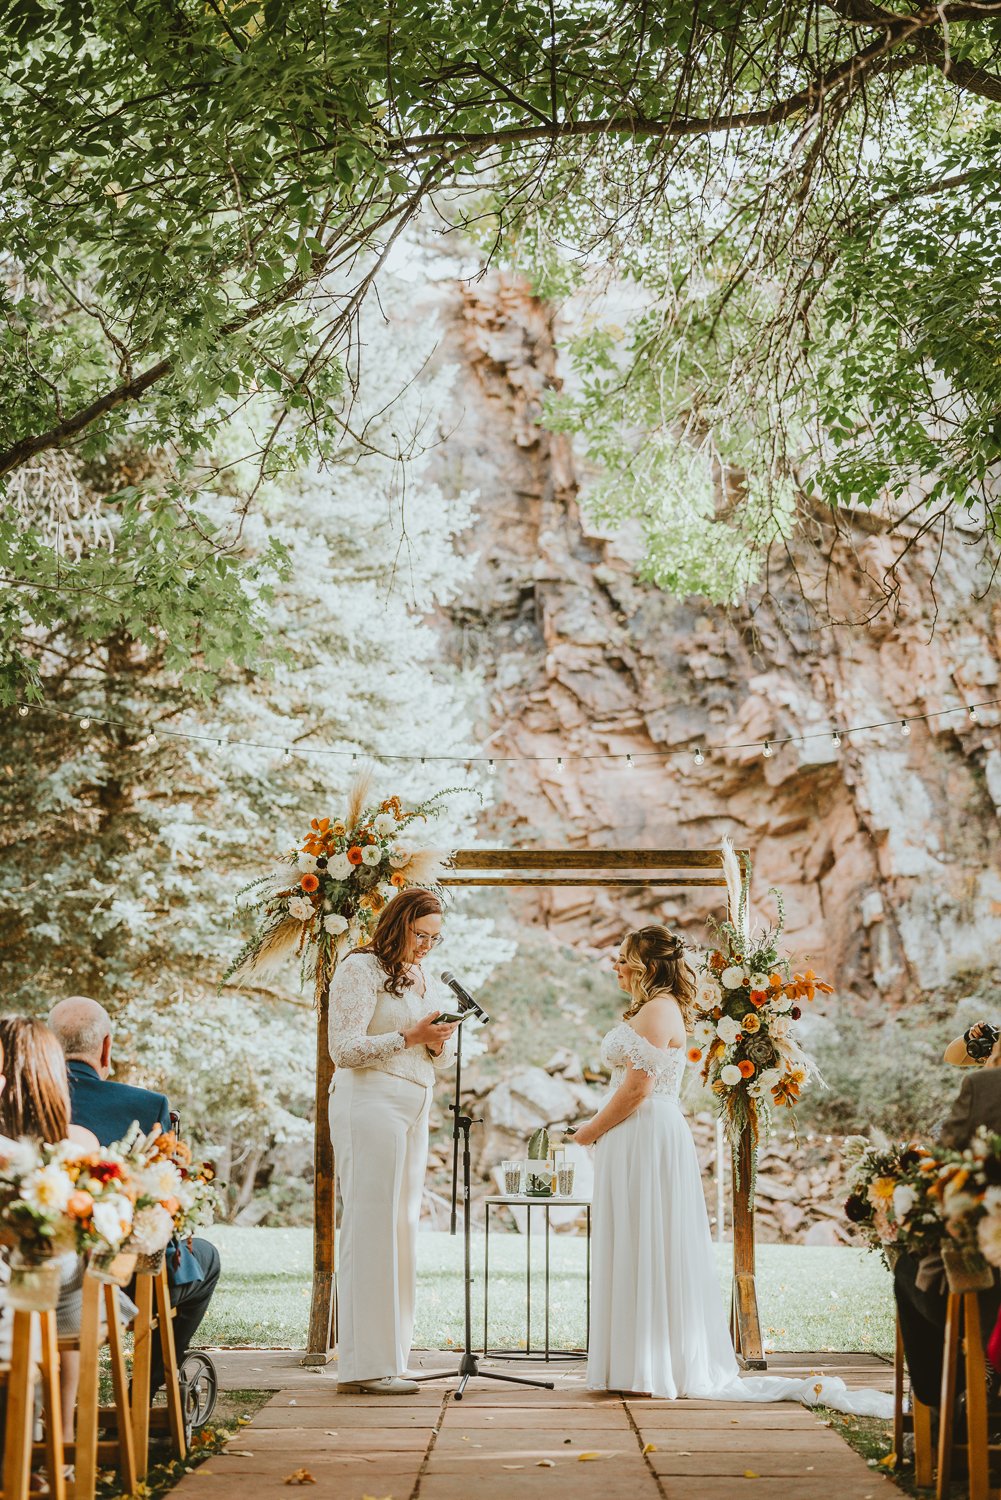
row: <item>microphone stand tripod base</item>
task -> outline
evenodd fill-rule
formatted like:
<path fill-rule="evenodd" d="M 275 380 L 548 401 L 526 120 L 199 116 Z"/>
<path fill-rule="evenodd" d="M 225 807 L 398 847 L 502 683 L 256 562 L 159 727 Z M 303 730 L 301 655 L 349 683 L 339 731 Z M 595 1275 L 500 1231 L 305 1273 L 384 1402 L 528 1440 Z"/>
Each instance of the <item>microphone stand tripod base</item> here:
<path fill-rule="evenodd" d="M 480 1369 L 478 1357 L 472 1352 L 471 1313 L 471 1288 L 472 1284 L 470 1195 L 471 1186 L 470 1131 L 474 1119 L 461 1110 L 459 1095 L 461 1072 L 461 1031 L 460 1027 L 457 1055 L 455 1099 L 450 1108 L 453 1114 L 453 1164 L 457 1151 L 460 1133 L 463 1141 L 462 1159 L 464 1251 L 464 1351 L 457 1368 L 423 1374 L 415 1378 L 420 1383 L 436 1380 L 458 1378 L 459 1383 L 454 1393 L 454 1400 L 461 1401 L 470 1378 L 482 1378 L 536 1388 L 555 1389 L 555 1382 L 521 1377 L 499 1372 Z M 453 1204 L 452 1233 L 456 1230 L 454 1213 L 456 1177 L 453 1165 Z"/>

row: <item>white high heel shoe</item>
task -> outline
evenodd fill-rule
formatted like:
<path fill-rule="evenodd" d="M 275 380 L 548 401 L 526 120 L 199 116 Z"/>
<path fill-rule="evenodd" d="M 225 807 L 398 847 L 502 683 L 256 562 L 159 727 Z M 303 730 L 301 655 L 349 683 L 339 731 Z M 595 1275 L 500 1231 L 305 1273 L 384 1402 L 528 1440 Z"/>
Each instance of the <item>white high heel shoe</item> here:
<path fill-rule="evenodd" d="M 417 1382 L 399 1377 L 384 1377 L 370 1380 L 338 1383 L 337 1390 L 338 1394 L 363 1394 L 393 1396 L 414 1394 L 420 1390 Z"/>

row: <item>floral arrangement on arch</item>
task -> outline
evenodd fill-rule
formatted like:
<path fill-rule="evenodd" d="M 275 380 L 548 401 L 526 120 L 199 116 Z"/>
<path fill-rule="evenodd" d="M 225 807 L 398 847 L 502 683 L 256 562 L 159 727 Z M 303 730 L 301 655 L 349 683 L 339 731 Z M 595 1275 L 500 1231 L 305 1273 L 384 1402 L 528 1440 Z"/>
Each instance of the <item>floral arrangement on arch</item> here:
<path fill-rule="evenodd" d="M 818 993 L 833 994 L 833 987 L 808 969 L 799 974 L 778 948 L 785 917 L 781 894 L 773 889 L 779 916 L 777 925 L 752 938 L 746 931 L 748 876 L 741 871 L 729 840 L 723 840 L 723 863 L 730 899 L 732 918 L 722 923 L 710 922 L 717 943 L 706 955 L 697 978 L 696 1015 L 689 1061 L 702 1065 L 702 1079 L 713 1091 L 731 1144 L 736 1147 L 748 1125 L 753 1148 L 757 1145 L 762 1125 L 768 1125 L 774 1107 L 793 1108 L 808 1081 L 820 1075 L 800 1045 L 794 1031 L 804 1003 L 812 1002 Z"/>
<path fill-rule="evenodd" d="M 412 886 L 436 890 L 449 856 L 446 851 L 415 847 L 411 837 L 414 824 L 425 824 L 439 813 L 441 800 L 453 794 L 448 788 L 407 809 L 396 795 L 368 804 L 370 777 L 366 774 L 352 788 L 343 818 L 314 817 L 301 845 L 282 856 L 280 870 L 250 882 L 237 896 L 260 911 L 256 931 L 224 974 L 224 982 L 242 973 L 272 967 L 294 954 L 300 958 L 303 977 L 313 976 L 317 994 L 328 983 L 341 953 L 367 943 L 383 908 L 397 892 Z"/>

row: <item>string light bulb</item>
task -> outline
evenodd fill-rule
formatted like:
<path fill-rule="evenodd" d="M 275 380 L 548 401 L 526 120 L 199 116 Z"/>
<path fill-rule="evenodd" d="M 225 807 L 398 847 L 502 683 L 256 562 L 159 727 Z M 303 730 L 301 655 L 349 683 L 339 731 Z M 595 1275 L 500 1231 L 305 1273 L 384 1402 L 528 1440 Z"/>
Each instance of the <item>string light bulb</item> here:
<path fill-rule="evenodd" d="M 21 704 L 18 709 L 18 715 L 23 718 L 27 716 L 29 712 L 27 705 Z"/>
<path fill-rule="evenodd" d="M 905 719 L 900 722 L 900 732 L 902 736 L 909 736 L 911 732 L 910 725 L 908 721 Z"/>
<path fill-rule="evenodd" d="M 774 753 L 773 748 L 768 740 L 766 740 L 762 748 L 762 754 L 764 758 L 771 758 Z"/>
<path fill-rule="evenodd" d="M 976 722 L 978 717 L 976 704 L 968 707 L 968 715 L 971 721 Z"/>
<path fill-rule="evenodd" d="M 634 769 L 634 763 L 633 758 L 631 753 L 627 753 L 626 758 L 626 769 L 630 770 Z"/>
<path fill-rule="evenodd" d="M 91 725 L 91 719 L 84 717 L 79 720 L 79 726 L 81 730 L 85 731 L 89 729 Z"/>
<path fill-rule="evenodd" d="M 842 737 L 838 730 L 835 730 L 832 735 L 832 743 L 835 748 L 840 748 L 842 744 Z"/>
<path fill-rule="evenodd" d="M 156 748 L 158 744 L 158 739 L 155 730 L 150 729 L 146 741 L 146 745 L 150 748 Z"/>
<path fill-rule="evenodd" d="M 562 756 L 558 756 L 556 760 L 556 774 L 563 774 L 565 768 L 564 761 Z"/>
<path fill-rule="evenodd" d="M 693 760 L 695 765 L 700 767 L 704 764 L 705 758 L 702 750 L 700 746 L 696 746 L 693 753 Z"/>

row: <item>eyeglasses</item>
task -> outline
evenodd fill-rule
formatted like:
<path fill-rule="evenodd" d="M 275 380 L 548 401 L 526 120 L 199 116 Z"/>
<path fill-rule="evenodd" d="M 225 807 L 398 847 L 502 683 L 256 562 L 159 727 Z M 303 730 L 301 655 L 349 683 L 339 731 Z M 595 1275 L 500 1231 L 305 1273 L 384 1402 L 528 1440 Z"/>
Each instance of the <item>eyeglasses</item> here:
<path fill-rule="evenodd" d="M 438 945 L 442 940 L 442 936 L 438 934 L 433 935 L 425 933 L 415 929 L 412 934 L 415 943 L 425 945 L 430 949 Z"/>

